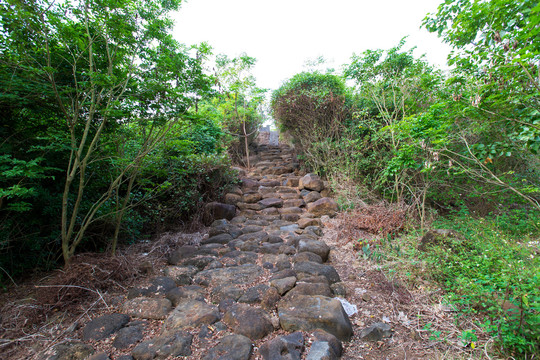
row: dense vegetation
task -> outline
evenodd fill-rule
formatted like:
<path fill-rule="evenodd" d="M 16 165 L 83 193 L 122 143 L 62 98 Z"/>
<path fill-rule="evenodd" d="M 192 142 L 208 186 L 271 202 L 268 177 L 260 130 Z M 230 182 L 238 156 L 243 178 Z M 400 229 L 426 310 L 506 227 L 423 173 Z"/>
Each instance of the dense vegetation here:
<path fill-rule="evenodd" d="M 229 150 L 236 154 L 252 139 L 262 119 L 257 110 L 262 92 L 256 86 L 250 72 L 255 60 L 245 55 L 232 59 L 219 55 L 215 74 L 205 68 L 212 54 L 207 44 L 189 47 L 178 43 L 170 34 L 173 22 L 169 14 L 179 8 L 180 0 L 166 1 L 142 0 L 59 2 L 45 0 L 32 2 L 8 1 L 0 4 L 0 212 L 0 283 L 5 284 L 9 278 L 28 273 L 27 269 L 42 269 L 69 262 L 77 251 L 108 251 L 114 254 L 119 241 L 132 242 L 162 229 L 198 219 L 203 203 L 219 198 L 227 186 L 236 181 L 236 176 L 230 169 Z"/>
<path fill-rule="evenodd" d="M 343 208 L 384 200 L 408 210 L 411 220 L 419 225 L 413 237 L 422 235 L 426 226 L 456 229 L 468 240 L 437 246 L 426 252 L 421 252 L 411 245 L 410 236 L 377 244 L 377 251 L 364 247 L 371 257 L 397 256 L 407 266 L 431 270 L 421 275 L 437 281 L 447 290 L 449 301 L 456 303 L 462 313 L 480 312 L 486 316 L 483 328 L 497 337 L 498 343 L 515 357 L 526 357 L 539 351 L 540 335 L 540 287 L 538 251 L 540 232 L 540 43 L 540 8 L 535 1 L 488 1 L 450 0 L 441 5 L 437 13 L 426 17 L 424 24 L 428 30 L 436 32 L 455 49 L 448 60 L 452 70 L 448 73 L 433 68 L 422 58 L 415 58 L 411 50 L 404 50 L 405 39 L 389 50 L 369 50 L 353 56 L 341 73 L 314 71 L 297 74 L 284 83 L 272 96 L 272 110 L 281 130 L 291 138 L 306 166 L 329 178 Z"/>

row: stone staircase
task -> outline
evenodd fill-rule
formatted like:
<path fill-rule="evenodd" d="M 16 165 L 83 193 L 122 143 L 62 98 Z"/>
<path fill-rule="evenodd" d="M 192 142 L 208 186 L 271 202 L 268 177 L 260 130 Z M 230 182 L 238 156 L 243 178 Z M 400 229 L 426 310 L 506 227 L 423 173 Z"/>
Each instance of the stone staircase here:
<path fill-rule="evenodd" d="M 264 145 L 257 148 L 253 166 L 248 173 L 241 171 L 241 185 L 226 195 L 224 204 L 212 203 L 209 208 L 211 225 L 207 236 L 198 244 L 180 246 L 171 253 L 164 274 L 151 280 L 148 286 L 129 290 L 125 303 L 120 307 L 121 313 L 109 314 L 93 319 L 83 328 L 81 341 L 53 348 L 44 359 L 134 359 L 138 360 L 174 358 L 239 360 L 258 359 L 339 359 L 342 354 L 342 341 L 348 341 L 353 334 L 352 326 L 339 298 L 345 295 L 345 289 L 335 268 L 327 262 L 330 249 L 321 239 L 325 218 L 336 213 L 337 205 L 328 195 L 325 183 L 313 174 L 300 174 L 291 148 Z M 114 351 L 96 353 L 91 343 L 105 340 Z M 156 332 L 150 337 L 143 335 L 152 323 Z"/>

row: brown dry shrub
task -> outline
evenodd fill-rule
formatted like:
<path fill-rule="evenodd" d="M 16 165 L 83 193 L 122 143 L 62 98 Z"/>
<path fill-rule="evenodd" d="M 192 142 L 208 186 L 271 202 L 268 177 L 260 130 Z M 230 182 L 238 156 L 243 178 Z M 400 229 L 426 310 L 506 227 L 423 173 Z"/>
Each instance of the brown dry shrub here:
<path fill-rule="evenodd" d="M 101 254 L 82 254 L 74 257 L 72 263 L 64 269 L 55 271 L 47 278 L 13 288 L 7 293 L 0 296 L 1 307 L 0 312 L 0 358 L 18 358 L 14 354 L 22 349 L 21 345 L 35 338 L 41 339 L 53 333 L 59 323 L 54 319 L 58 316 L 73 321 L 72 317 L 77 316 L 93 306 L 88 305 L 96 302 L 105 303 L 106 293 L 113 291 L 123 289 L 133 283 L 139 275 L 139 268 L 135 264 L 140 264 L 135 255 L 119 256 L 113 257 Z"/>
<path fill-rule="evenodd" d="M 407 209 L 402 206 L 392 206 L 382 203 L 375 205 L 368 205 L 339 215 L 338 219 L 341 235 L 346 238 L 346 243 L 357 240 L 366 232 L 377 235 L 385 236 L 390 235 L 395 236 L 404 229 L 407 216 Z"/>
<path fill-rule="evenodd" d="M 66 268 L 59 270 L 42 285 L 38 285 L 36 296 L 39 304 L 52 309 L 60 310 L 70 306 L 84 302 L 91 298 L 95 299 L 99 297 L 101 293 L 116 289 L 123 288 L 123 284 L 129 283 L 137 278 L 139 274 L 139 269 L 133 265 L 135 262 L 124 256 L 113 256 L 90 254 L 81 254 L 74 257 L 71 263 Z"/>

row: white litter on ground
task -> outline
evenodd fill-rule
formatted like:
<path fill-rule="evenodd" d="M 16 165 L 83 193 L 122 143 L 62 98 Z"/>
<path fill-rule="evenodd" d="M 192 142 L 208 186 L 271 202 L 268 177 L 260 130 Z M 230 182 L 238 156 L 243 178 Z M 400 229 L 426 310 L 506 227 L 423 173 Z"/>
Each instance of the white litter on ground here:
<path fill-rule="evenodd" d="M 337 299 L 341 302 L 341 303 L 346 313 L 349 317 L 359 312 L 356 305 L 350 304 L 347 300 L 337 297 L 334 298 Z"/>

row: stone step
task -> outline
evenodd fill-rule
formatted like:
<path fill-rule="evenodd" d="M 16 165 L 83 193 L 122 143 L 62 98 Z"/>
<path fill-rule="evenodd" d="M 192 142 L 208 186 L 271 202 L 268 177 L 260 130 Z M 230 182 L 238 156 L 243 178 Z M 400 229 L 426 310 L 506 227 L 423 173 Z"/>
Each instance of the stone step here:
<path fill-rule="evenodd" d="M 327 185 L 313 173 L 302 177 L 293 163 L 294 156 L 290 148 L 264 145 L 256 149 L 251 171 L 238 171 L 245 174 L 240 186 L 225 196 L 225 202 L 237 208 L 236 216 L 219 218 L 211 223 L 208 234 L 198 245 L 181 246 L 170 253 L 164 276 L 153 278 L 146 287 L 130 289 L 121 314 L 111 314 L 92 320 L 83 330 L 83 334 L 93 334 L 92 339 L 110 339 L 117 350 L 125 350 L 134 360 L 185 356 L 203 359 L 249 359 L 256 355 L 266 359 L 280 359 L 285 352 L 290 359 L 338 359 L 342 352 L 341 341 L 349 341 L 353 331 L 348 317 L 336 296 L 343 296 L 344 287 L 334 267 L 327 263 L 331 249 L 322 241 L 322 216 L 335 214 L 337 206 L 332 199 L 322 196 Z M 141 342 L 143 330 L 150 325 L 150 321 L 162 321 L 162 329 L 153 337 Z M 253 354 L 252 342 L 263 339 L 257 354 Z M 207 346 L 209 338 L 218 338 L 217 346 Z M 276 336 L 271 334 L 279 330 L 289 334 Z"/>

